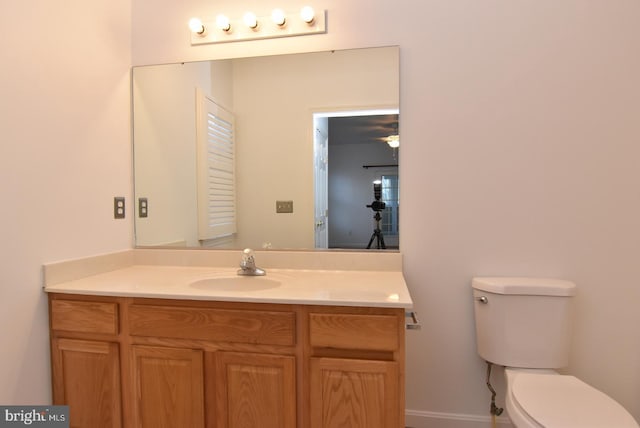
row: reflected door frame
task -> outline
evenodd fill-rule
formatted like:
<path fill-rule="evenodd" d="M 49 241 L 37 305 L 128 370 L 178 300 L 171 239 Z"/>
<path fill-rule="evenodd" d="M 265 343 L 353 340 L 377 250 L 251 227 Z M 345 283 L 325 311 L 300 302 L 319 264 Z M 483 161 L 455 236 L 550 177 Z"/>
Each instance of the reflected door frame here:
<path fill-rule="evenodd" d="M 322 116 L 315 114 L 313 115 L 314 133 L 314 200 L 315 204 L 314 211 L 315 248 L 320 249 L 328 249 L 328 116 Z"/>
<path fill-rule="evenodd" d="M 329 140 L 329 118 L 334 117 L 365 116 L 371 116 L 391 114 L 399 114 L 399 108 L 388 106 L 364 106 L 360 107 L 321 109 L 317 109 L 312 112 L 312 121 L 314 153 L 314 232 L 316 249 L 329 249 L 329 226 L 328 188 L 329 166 L 328 152 Z"/>

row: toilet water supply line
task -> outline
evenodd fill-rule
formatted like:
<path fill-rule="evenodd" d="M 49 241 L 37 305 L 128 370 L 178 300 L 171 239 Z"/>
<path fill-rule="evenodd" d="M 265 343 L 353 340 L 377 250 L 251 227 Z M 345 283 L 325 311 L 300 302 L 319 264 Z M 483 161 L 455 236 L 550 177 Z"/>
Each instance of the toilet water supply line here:
<path fill-rule="evenodd" d="M 490 379 L 492 367 L 492 363 L 487 361 L 487 375 L 486 384 L 492 395 L 491 396 L 490 414 L 492 415 L 492 428 L 496 428 L 496 416 L 500 416 L 504 409 L 496 406 L 495 402 L 496 392 L 490 383 Z"/>

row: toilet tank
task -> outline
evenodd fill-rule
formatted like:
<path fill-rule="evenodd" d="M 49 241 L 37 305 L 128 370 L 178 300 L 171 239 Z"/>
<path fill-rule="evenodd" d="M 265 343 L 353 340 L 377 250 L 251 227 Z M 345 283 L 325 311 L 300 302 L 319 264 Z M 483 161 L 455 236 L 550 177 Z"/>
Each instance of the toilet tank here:
<path fill-rule="evenodd" d="M 561 368 L 568 364 L 572 317 L 571 302 L 576 290 L 575 284 L 568 281 L 544 278 L 500 277 L 479 277 L 472 280 L 474 303 L 477 349 L 480 356 L 487 361 L 507 367 L 538 368 Z"/>

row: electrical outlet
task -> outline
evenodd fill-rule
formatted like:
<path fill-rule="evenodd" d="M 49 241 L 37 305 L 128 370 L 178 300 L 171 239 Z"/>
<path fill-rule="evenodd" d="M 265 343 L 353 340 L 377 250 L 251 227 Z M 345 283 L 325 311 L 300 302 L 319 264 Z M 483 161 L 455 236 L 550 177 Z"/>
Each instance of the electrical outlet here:
<path fill-rule="evenodd" d="M 292 200 L 290 201 L 276 201 L 276 213 L 293 213 L 293 202 Z"/>
<path fill-rule="evenodd" d="M 125 217 L 125 198 L 123 197 L 114 197 L 114 219 L 124 219 Z"/>
<path fill-rule="evenodd" d="M 138 214 L 140 218 L 144 218 L 148 217 L 148 199 L 145 197 L 142 197 L 138 198 Z"/>

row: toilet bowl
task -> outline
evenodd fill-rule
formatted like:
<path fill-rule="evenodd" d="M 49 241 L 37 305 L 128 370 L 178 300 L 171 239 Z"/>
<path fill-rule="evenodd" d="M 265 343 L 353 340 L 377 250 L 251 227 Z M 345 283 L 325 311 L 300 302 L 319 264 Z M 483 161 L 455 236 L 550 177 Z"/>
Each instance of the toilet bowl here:
<path fill-rule="evenodd" d="M 506 408 L 508 415 L 516 428 L 638 428 L 639 426 L 629 412 L 617 402 L 605 394 L 573 376 L 563 375 L 551 370 L 505 368 L 505 374 L 507 386 L 506 399 Z"/>
<path fill-rule="evenodd" d="M 472 282 L 478 354 L 487 362 L 504 366 L 507 386 L 506 407 L 509 416 L 516 428 L 640 428 L 632 416 L 615 400 L 573 376 L 562 375 L 554 370 L 567 366 L 571 333 L 572 301 L 576 287 L 572 282 L 554 279 L 510 277 L 474 278 Z"/>

